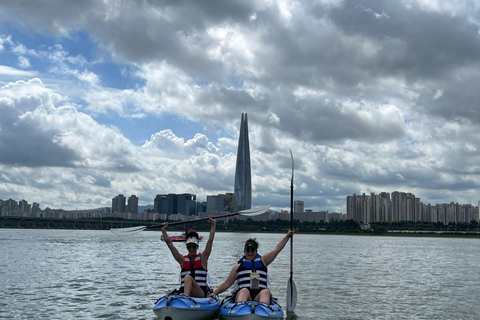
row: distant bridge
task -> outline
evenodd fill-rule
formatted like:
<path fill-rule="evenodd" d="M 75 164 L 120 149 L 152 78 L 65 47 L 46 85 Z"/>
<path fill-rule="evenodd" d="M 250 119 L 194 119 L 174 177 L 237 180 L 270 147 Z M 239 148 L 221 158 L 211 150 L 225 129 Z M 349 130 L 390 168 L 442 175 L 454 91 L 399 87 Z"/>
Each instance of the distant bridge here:
<path fill-rule="evenodd" d="M 133 220 L 100 219 L 80 219 L 58 218 L 19 217 L 0 216 L 0 228 L 12 228 L 35 229 L 74 229 L 97 230 L 108 230 L 111 228 L 119 228 L 139 226 L 147 226 L 158 225 L 158 222 Z"/>

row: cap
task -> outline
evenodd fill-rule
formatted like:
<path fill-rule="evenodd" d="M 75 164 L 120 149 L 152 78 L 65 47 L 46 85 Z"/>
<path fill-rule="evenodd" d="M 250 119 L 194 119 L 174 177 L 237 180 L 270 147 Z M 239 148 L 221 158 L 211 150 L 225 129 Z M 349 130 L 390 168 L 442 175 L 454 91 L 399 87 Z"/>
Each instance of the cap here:
<path fill-rule="evenodd" d="M 256 243 L 252 242 L 249 242 L 245 244 L 245 246 L 244 250 L 246 250 L 251 247 L 252 248 L 255 250 L 257 250 L 257 246 Z"/>
<path fill-rule="evenodd" d="M 197 245 L 198 247 L 199 242 L 197 238 L 193 237 L 191 237 L 187 239 L 186 244 L 188 244 L 192 243 Z"/>

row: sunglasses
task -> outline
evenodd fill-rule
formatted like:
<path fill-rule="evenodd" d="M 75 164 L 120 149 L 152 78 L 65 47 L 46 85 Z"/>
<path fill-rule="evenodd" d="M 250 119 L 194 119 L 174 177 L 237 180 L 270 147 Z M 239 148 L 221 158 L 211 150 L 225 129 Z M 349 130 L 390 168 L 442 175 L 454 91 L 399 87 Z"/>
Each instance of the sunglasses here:
<path fill-rule="evenodd" d="M 244 250 L 247 252 L 255 252 L 256 250 L 256 249 L 252 247 L 249 247 Z"/>
<path fill-rule="evenodd" d="M 197 246 L 198 245 L 192 244 L 188 244 L 186 245 L 187 249 L 195 249 Z"/>

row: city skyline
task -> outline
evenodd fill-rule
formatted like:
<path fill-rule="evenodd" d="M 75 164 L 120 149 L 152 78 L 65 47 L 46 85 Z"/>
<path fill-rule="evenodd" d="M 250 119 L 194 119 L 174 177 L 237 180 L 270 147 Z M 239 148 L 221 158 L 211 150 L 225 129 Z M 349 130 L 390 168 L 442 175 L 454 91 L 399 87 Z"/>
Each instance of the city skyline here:
<path fill-rule="evenodd" d="M 412 193 L 395 191 L 391 192 L 382 192 L 377 195 L 373 193 L 369 194 L 362 193 L 358 195 L 346 196 L 347 210 L 344 212 L 331 211 L 327 209 L 315 211 L 304 207 L 304 200 L 294 200 L 294 212 L 300 221 L 318 221 L 330 218 L 337 219 L 352 219 L 358 222 L 368 223 L 373 222 L 411 221 L 440 222 L 447 224 L 451 222 L 469 222 L 473 220 L 480 221 L 479 201 L 477 206 L 470 204 L 460 204 L 456 202 L 431 204 L 424 203 Z M 153 210 L 146 210 L 138 213 L 138 197 L 134 195 L 129 196 L 127 205 L 127 198 L 121 194 L 113 197 L 111 207 L 96 208 L 97 211 L 110 212 L 115 217 L 123 217 L 129 219 L 137 219 L 131 213 L 137 214 L 148 220 L 166 219 L 170 216 L 178 218 L 196 215 L 207 212 L 233 212 L 234 198 L 233 193 L 209 195 L 205 201 L 197 201 L 195 194 L 177 194 L 157 195 L 153 202 Z M 35 202 L 31 205 L 24 199 L 16 203 L 14 199 L 4 200 L 0 198 L 0 215 L 9 215 L 13 205 L 17 206 L 20 213 L 25 213 L 32 208 L 32 212 L 40 214 L 41 210 L 39 204 Z M 276 213 L 275 217 L 289 220 L 289 210 L 272 210 Z M 163 198 L 167 206 L 162 206 L 162 199 L 157 205 L 157 199 Z M 47 208 L 46 211 L 66 211 L 59 209 Z M 129 209 L 133 206 L 137 206 L 137 211 Z M 86 209 L 88 218 L 93 215 Z M 71 212 L 82 212 L 82 210 L 74 210 Z M 129 216 L 121 216 L 122 212 Z M 259 219 L 266 219 L 262 215 Z"/>
<path fill-rule="evenodd" d="M 356 221 L 365 223 L 378 222 L 407 221 L 440 222 L 447 224 L 450 222 L 469 222 L 473 220 L 480 221 L 479 210 L 480 200 L 477 207 L 470 204 L 461 204 L 453 202 L 433 205 L 429 203 L 424 203 L 412 193 L 393 191 L 391 194 L 387 192 L 383 192 L 377 195 L 375 193 L 347 196 L 346 200 L 347 204 L 346 219 L 352 219 Z"/>
<path fill-rule="evenodd" d="M 480 52 L 479 31 L 480 1 L 339 1 L 228 1 L 221 4 L 206 1 L 181 3 L 168 2 L 94 1 L 42 1 L 0 1 L 0 198 L 41 199 L 43 207 L 71 209 L 107 206 L 114 194 L 138 195 L 140 207 L 160 193 L 195 193 L 199 198 L 233 191 L 239 132 L 238 121 L 241 112 L 248 113 L 252 198 L 252 206 L 270 205 L 275 210 L 288 209 L 291 172 L 290 148 L 295 156 L 295 195 L 314 210 L 345 211 L 345 197 L 360 192 L 371 193 L 386 190 L 407 190 L 429 203 L 476 203 L 480 198 L 480 121 L 479 104 Z"/>

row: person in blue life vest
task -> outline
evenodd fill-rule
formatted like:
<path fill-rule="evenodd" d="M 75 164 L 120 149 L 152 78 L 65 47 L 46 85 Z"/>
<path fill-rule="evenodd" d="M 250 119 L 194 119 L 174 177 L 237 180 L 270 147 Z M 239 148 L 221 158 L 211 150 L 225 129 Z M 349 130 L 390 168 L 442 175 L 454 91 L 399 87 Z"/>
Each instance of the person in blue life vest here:
<path fill-rule="evenodd" d="M 289 240 L 294 234 L 294 229 L 290 229 L 287 234 L 277 245 L 273 250 L 266 254 L 261 256 L 257 252 L 259 245 L 256 239 L 249 239 L 245 242 L 244 251 L 244 255 L 232 269 L 226 280 L 212 293 L 207 297 L 213 297 L 223 292 L 236 282 L 235 288 L 233 292 L 235 302 L 253 301 L 257 301 L 269 304 L 271 296 L 270 290 L 268 288 L 267 266 L 272 263 L 285 246 Z"/>
<path fill-rule="evenodd" d="M 208 260 L 212 250 L 213 241 L 215 236 L 216 220 L 211 216 L 209 216 L 211 227 L 209 237 L 206 245 L 204 251 L 200 253 L 198 252 L 199 244 L 199 236 L 197 232 L 191 231 L 186 234 L 186 247 L 188 251 L 187 255 L 181 255 L 168 236 L 166 230 L 168 224 L 167 222 L 163 223 L 161 228 L 164 241 L 165 241 L 173 256 L 180 265 L 182 267 L 180 277 L 181 287 L 177 292 L 186 296 L 204 298 L 211 292 L 209 285 L 209 277 L 207 272 Z"/>

